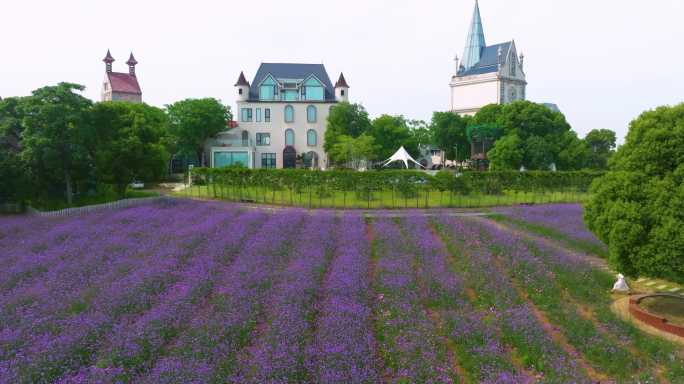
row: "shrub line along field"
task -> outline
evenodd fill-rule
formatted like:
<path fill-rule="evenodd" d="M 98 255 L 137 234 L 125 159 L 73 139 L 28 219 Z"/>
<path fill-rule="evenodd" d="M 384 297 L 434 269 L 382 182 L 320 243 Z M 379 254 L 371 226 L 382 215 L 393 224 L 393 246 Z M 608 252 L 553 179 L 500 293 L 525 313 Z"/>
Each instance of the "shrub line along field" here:
<path fill-rule="evenodd" d="M 530 237 L 486 217 L 464 217 L 408 211 L 400 217 L 369 217 L 354 211 L 255 210 L 229 204 L 184 200 L 168 200 L 117 211 L 103 211 L 72 218 L 0 217 L 0 307 L 0 383 L 107 383 L 124 382 L 149 383 L 262 382 L 343 383 L 453 383 L 673 382 L 684 382 L 684 355 L 674 344 L 645 334 L 610 312 L 612 275 L 594 267 L 580 254 Z M 566 213 L 575 227 L 580 209 L 563 206 L 529 207 L 533 212 L 509 212 L 509 216 L 554 217 L 547 210 Z M 582 236 L 574 229 L 557 225 L 557 231 L 574 240 Z"/>

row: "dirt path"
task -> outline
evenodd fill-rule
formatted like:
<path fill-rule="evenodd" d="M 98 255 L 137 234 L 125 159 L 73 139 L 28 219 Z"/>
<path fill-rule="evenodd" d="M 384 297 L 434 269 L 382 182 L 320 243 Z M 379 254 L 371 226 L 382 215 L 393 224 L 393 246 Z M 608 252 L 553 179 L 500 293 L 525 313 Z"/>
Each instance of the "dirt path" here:
<path fill-rule="evenodd" d="M 684 338 L 660 330 L 635 319 L 629 311 L 629 301 L 630 297 L 623 297 L 614 301 L 610 309 L 620 318 L 631 323 L 636 327 L 649 334 L 660 337 L 684 347 Z M 684 348 L 680 353 L 680 357 L 684 358 Z"/>

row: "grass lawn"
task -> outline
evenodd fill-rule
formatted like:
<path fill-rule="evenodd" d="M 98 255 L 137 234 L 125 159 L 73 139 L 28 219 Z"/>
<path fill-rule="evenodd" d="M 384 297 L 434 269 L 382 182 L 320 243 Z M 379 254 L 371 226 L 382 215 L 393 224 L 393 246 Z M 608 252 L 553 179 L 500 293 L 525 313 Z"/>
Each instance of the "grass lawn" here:
<path fill-rule="evenodd" d="M 435 190 L 426 192 L 422 191 L 411 197 L 403 197 L 391 190 L 375 191 L 371 194 L 362 195 L 353 191 L 345 193 L 339 191 L 331 192 L 326 195 L 318 195 L 314 189 L 297 192 L 289 189 L 275 190 L 254 187 L 246 188 L 233 188 L 214 184 L 202 186 L 193 186 L 176 193 L 177 196 L 260 203 L 277 205 L 312 208 L 382 209 L 409 208 L 480 208 L 526 204 L 571 203 L 586 201 L 591 196 L 587 193 L 573 192 L 552 192 L 542 193 L 506 192 L 500 195 L 459 195 Z"/>

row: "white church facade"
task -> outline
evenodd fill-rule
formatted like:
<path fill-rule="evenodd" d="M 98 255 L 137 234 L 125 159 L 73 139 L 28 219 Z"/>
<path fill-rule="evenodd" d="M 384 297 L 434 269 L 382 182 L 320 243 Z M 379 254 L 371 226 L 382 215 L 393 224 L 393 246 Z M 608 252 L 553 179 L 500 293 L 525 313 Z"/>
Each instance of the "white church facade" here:
<path fill-rule="evenodd" d="M 524 70 L 524 55 L 519 55 L 514 41 L 487 46 L 480 14 L 479 5 L 476 0 L 473 16 L 469 30 L 462 59 L 455 57 L 455 72 L 450 81 L 451 95 L 450 110 L 461 115 L 474 115 L 483 107 L 490 104 L 503 104 L 526 99 L 526 76 Z"/>

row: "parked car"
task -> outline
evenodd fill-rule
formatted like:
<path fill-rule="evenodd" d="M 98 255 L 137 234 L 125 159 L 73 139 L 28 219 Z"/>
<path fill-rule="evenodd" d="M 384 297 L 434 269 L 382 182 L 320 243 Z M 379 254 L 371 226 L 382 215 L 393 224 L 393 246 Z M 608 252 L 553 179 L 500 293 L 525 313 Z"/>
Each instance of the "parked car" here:
<path fill-rule="evenodd" d="M 129 186 L 133 189 L 142 189 L 146 186 L 145 185 L 142 181 L 138 180 L 133 180 Z"/>

